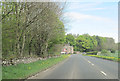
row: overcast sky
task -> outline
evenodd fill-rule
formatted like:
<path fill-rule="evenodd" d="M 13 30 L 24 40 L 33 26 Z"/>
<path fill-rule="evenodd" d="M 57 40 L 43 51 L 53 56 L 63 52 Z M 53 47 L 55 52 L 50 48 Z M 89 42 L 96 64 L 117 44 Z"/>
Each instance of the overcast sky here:
<path fill-rule="evenodd" d="M 87 33 L 91 35 L 97 35 L 105 37 L 111 37 L 115 39 L 115 42 L 118 42 L 118 2 L 71 2 L 67 3 L 67 8 L 65 10 L 64 16 L 65 16 L 67 24 L 65 26 L 68 30 L 67 29 L 67 33 L 78 34 L 85 34 Z"/>

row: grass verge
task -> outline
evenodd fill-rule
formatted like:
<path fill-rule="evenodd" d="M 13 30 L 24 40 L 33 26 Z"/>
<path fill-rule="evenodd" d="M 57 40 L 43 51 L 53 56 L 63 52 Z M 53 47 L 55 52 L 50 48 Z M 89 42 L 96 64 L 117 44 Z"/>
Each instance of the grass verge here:
<path fill-rule="evenodd" d="M 110 60 L 120 62 L 120 58 L 116 57 L 106 56 L 94 55 L 87 55 L 85 56 L 90 56 L 100 58 Z"/>
<path fill-rule="evenodd" d="M 2 79 L 24 79 L 32 75 L 36 74 L 36 73 L 46 69 L 52 66 L 65 59 L 70 55 L 61 55 L 61 57 L 55 58 L 50 58 L 46 60 L 41 60 L 34 62 L 26 64 L 21 64 L 9 66 L 5 67 L 7 66 L 4 66 L 2 68 Z"/>

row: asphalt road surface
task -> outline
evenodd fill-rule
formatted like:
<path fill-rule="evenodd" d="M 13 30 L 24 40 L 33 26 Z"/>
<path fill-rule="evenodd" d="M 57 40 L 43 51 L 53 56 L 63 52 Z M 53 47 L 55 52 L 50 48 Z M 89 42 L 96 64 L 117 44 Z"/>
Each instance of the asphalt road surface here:
<path fill-rule="evenodd" d="M 53 67 L 46 70 L 42 72 L 41 72 L 34 76 L 29 78 L 30 79 L 118 79 L 118 63 L 116 62 L 111 61 L 98 58 L 88 56 L 84 56 L 80 54 L 74 54 L 69 57 L 69 58 L 62 62 L 58 64 Z"/>

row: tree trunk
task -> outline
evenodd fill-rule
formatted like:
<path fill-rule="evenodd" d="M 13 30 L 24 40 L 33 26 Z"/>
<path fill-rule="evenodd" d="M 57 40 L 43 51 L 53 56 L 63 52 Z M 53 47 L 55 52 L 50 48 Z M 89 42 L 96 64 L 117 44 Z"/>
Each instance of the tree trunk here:
<path fill-rule="evenodd" d="M 20 55 L 22 58 L 24 49 L 25 41 L 25 34 L 23 37 L 23 41 L 21 51 Z"/>
<path fill-rule="evenodd" d="M 30 41 L 29 46 L 29 55 L 31 55 L 31 52 L 32 48 L 31 50 L 32 45 L 32 41 L 34 37 L 35 36 L 33 36 Z"/>

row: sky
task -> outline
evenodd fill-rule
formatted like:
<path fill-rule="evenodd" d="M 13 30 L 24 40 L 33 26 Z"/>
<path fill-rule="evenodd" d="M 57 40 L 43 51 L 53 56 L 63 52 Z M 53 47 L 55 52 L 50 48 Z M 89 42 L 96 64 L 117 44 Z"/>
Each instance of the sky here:
<path fill-rule="evenodd" d="M 115 42 L 118 42 L 118 2 L 69 2 L 68 1 L 67 6 L 65 9 L 64 15 L 66 23 L 65 26 L 67 29 L 67 34 L 70 33 L 74 34 L 78 34 L 82 35 L 83 34 L 96 35 L 106 37 L 111 37 L 115 39 Z"/>

